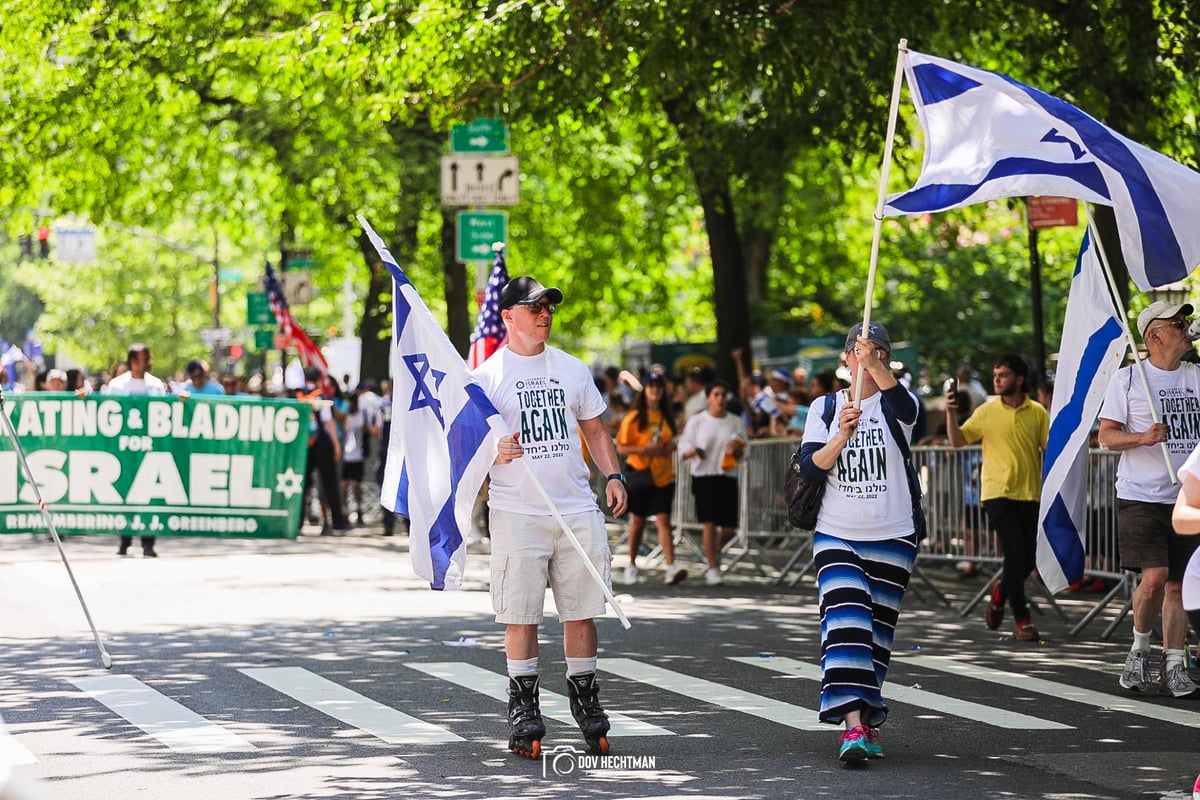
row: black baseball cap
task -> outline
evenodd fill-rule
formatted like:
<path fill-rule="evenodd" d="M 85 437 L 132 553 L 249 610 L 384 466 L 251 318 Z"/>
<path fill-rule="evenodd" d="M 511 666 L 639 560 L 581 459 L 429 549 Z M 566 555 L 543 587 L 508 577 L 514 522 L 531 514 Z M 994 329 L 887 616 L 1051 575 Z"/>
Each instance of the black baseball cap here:
<path fill-rule="evenodd" d="M 557 288 L 552 287 L 548 288 L 530 276 L 521 276 L 509 281 L 501 291 L 499 299 L 499 309 L 504 310 L 521 303 L 535 303 L 545 297 L 553 304 L 561 304 L 564 299 L 563 293 Z"/>

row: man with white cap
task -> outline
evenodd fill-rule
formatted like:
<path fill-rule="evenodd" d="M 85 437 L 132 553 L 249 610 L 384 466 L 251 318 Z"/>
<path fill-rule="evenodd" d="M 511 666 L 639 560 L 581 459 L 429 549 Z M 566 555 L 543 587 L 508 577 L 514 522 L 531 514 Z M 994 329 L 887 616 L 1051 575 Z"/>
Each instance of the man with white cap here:
<path fill-rule="evenodd" d="M 1161 690 L 1178 698 L 1196 691 L 1183 662 L 1188 623 L 1182 604 L 1182 582 L 1188 560 L 1197 544 L 1197 537 L 1177 535 L 1172 524 L 1172 512 L 1180 487 L 1171 480 L 1200 441 L 1200 366 L 1182 360 L 1193 348 L 1186 332 L 1193 305 L 1156 301 L 1141 312 L 1136 325 L 1149 353 L 1143 364 L 1146 387 L 1135 365 L 1119 369 L 1111 379 L 1099 416 L 1099 442 L 1105 448 L 1121 452 L 1116 481 L 1118 542 L 1121 568 L 1142 573 L 1133 597 L 1133 642 L 1119 681 L 1121 687 L 1135 691 Z M 1149 674 L 1150 634 L 1162 614 L 1164 656 L 1156 685 Z M 1171 464 L 1164 458 L 1164 445 Z"/>

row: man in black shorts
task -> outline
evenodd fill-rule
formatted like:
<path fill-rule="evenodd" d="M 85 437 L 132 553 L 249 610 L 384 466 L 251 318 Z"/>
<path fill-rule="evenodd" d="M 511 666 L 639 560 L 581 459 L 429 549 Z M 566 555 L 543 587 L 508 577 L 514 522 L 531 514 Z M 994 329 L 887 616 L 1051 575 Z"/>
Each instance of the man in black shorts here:
<path fill-rule="evenodd" d="M 1132 600 L 1133 641 L 1118 683 L 1124 688 L 1135 691 L 1158 691 L 1178 697 L 1190 696 L 1197 688 L 1187 675 L 1184 659 L 1188 622 L 1182 604 L 1182 579 L 1198 537 L 1177 535 L 1172 524 L 1172 512 L 1180 488 L 1174 477 L 1200 440 L 1200 366 L 1182 359 L 1193 349 L 1186 332 L 1193 306 L 1157 300 L 1140 313 L 1137 326 L 1149 353 L 1139 371 L 1130 365 L 1117 370 L 1110 382 L 1099 417 L 1099 442 L 1105 448 L 1122 452 L 1116 479 L 1118 544 L 1121 567 L 1142 573 Z M 1157 683 L 1149 673 L 1150 637 L 1161 612 L 1164 651 Z"/>

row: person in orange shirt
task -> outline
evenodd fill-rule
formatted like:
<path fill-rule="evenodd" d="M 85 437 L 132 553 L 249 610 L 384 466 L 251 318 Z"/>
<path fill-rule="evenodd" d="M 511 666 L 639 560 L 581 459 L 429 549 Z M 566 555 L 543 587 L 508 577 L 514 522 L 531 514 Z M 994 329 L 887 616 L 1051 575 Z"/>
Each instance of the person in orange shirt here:
<path fill-rule="evenodd" d="M 670 517 L 675 491 L 675 477 L 672 453 L 675 449 L 675 421 L 667 406 L 664 376 L 660 373 L 651 373 L 634 401 L 632 410 L 623 418 L 616 438 L 618 454 L 626 457 L 627 468 L 632 471 L 649 470 L 650 481 L 639 487 L 636 480 L 628 485 L 630 519 L 628 534 L 630 562 L 625 571 L 625 583 L 631 585 L 637 583 L 638 571 L 636 561 L 647 519 L 653 516 L 666 565 L 665 580 L 666 584 L 676 584 L 687 578 L 687 572 L 675 563 Z"/>

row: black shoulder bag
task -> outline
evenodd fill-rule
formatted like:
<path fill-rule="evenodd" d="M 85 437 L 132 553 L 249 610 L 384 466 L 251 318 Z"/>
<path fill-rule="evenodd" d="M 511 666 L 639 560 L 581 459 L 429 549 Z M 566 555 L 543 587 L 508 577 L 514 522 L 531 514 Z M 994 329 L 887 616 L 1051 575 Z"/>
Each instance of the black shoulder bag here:
<path fill-rule="evenodd" d="M 916 540 L 919 543 L 927 537 L 927 525 L 922 502 L 922 492 L 917 472 L 911 458 L 911 452 L 907 438 L 901 425 L 891 412 L 886 397 L 882 397 L 881 407 L 884 417 L 899 448 L 902 456 L 913 508 L 913 521 Z"/>
<path fill-rule="evenodd" d="M 823 476 L 819 482 L 810 482 L 803 479 L 800 465 L 802 445 L 798 445 L 791 458 L 784 488 L 784 497 L 787 505 L 789 522 L 796 528 L 811 531 L 815 529 L 818 513 L 827 485 L 827 479 Z M 823 412 L 822 420 L 829 431 L 836 406 L 836 395 L 832 395 Z"/>

